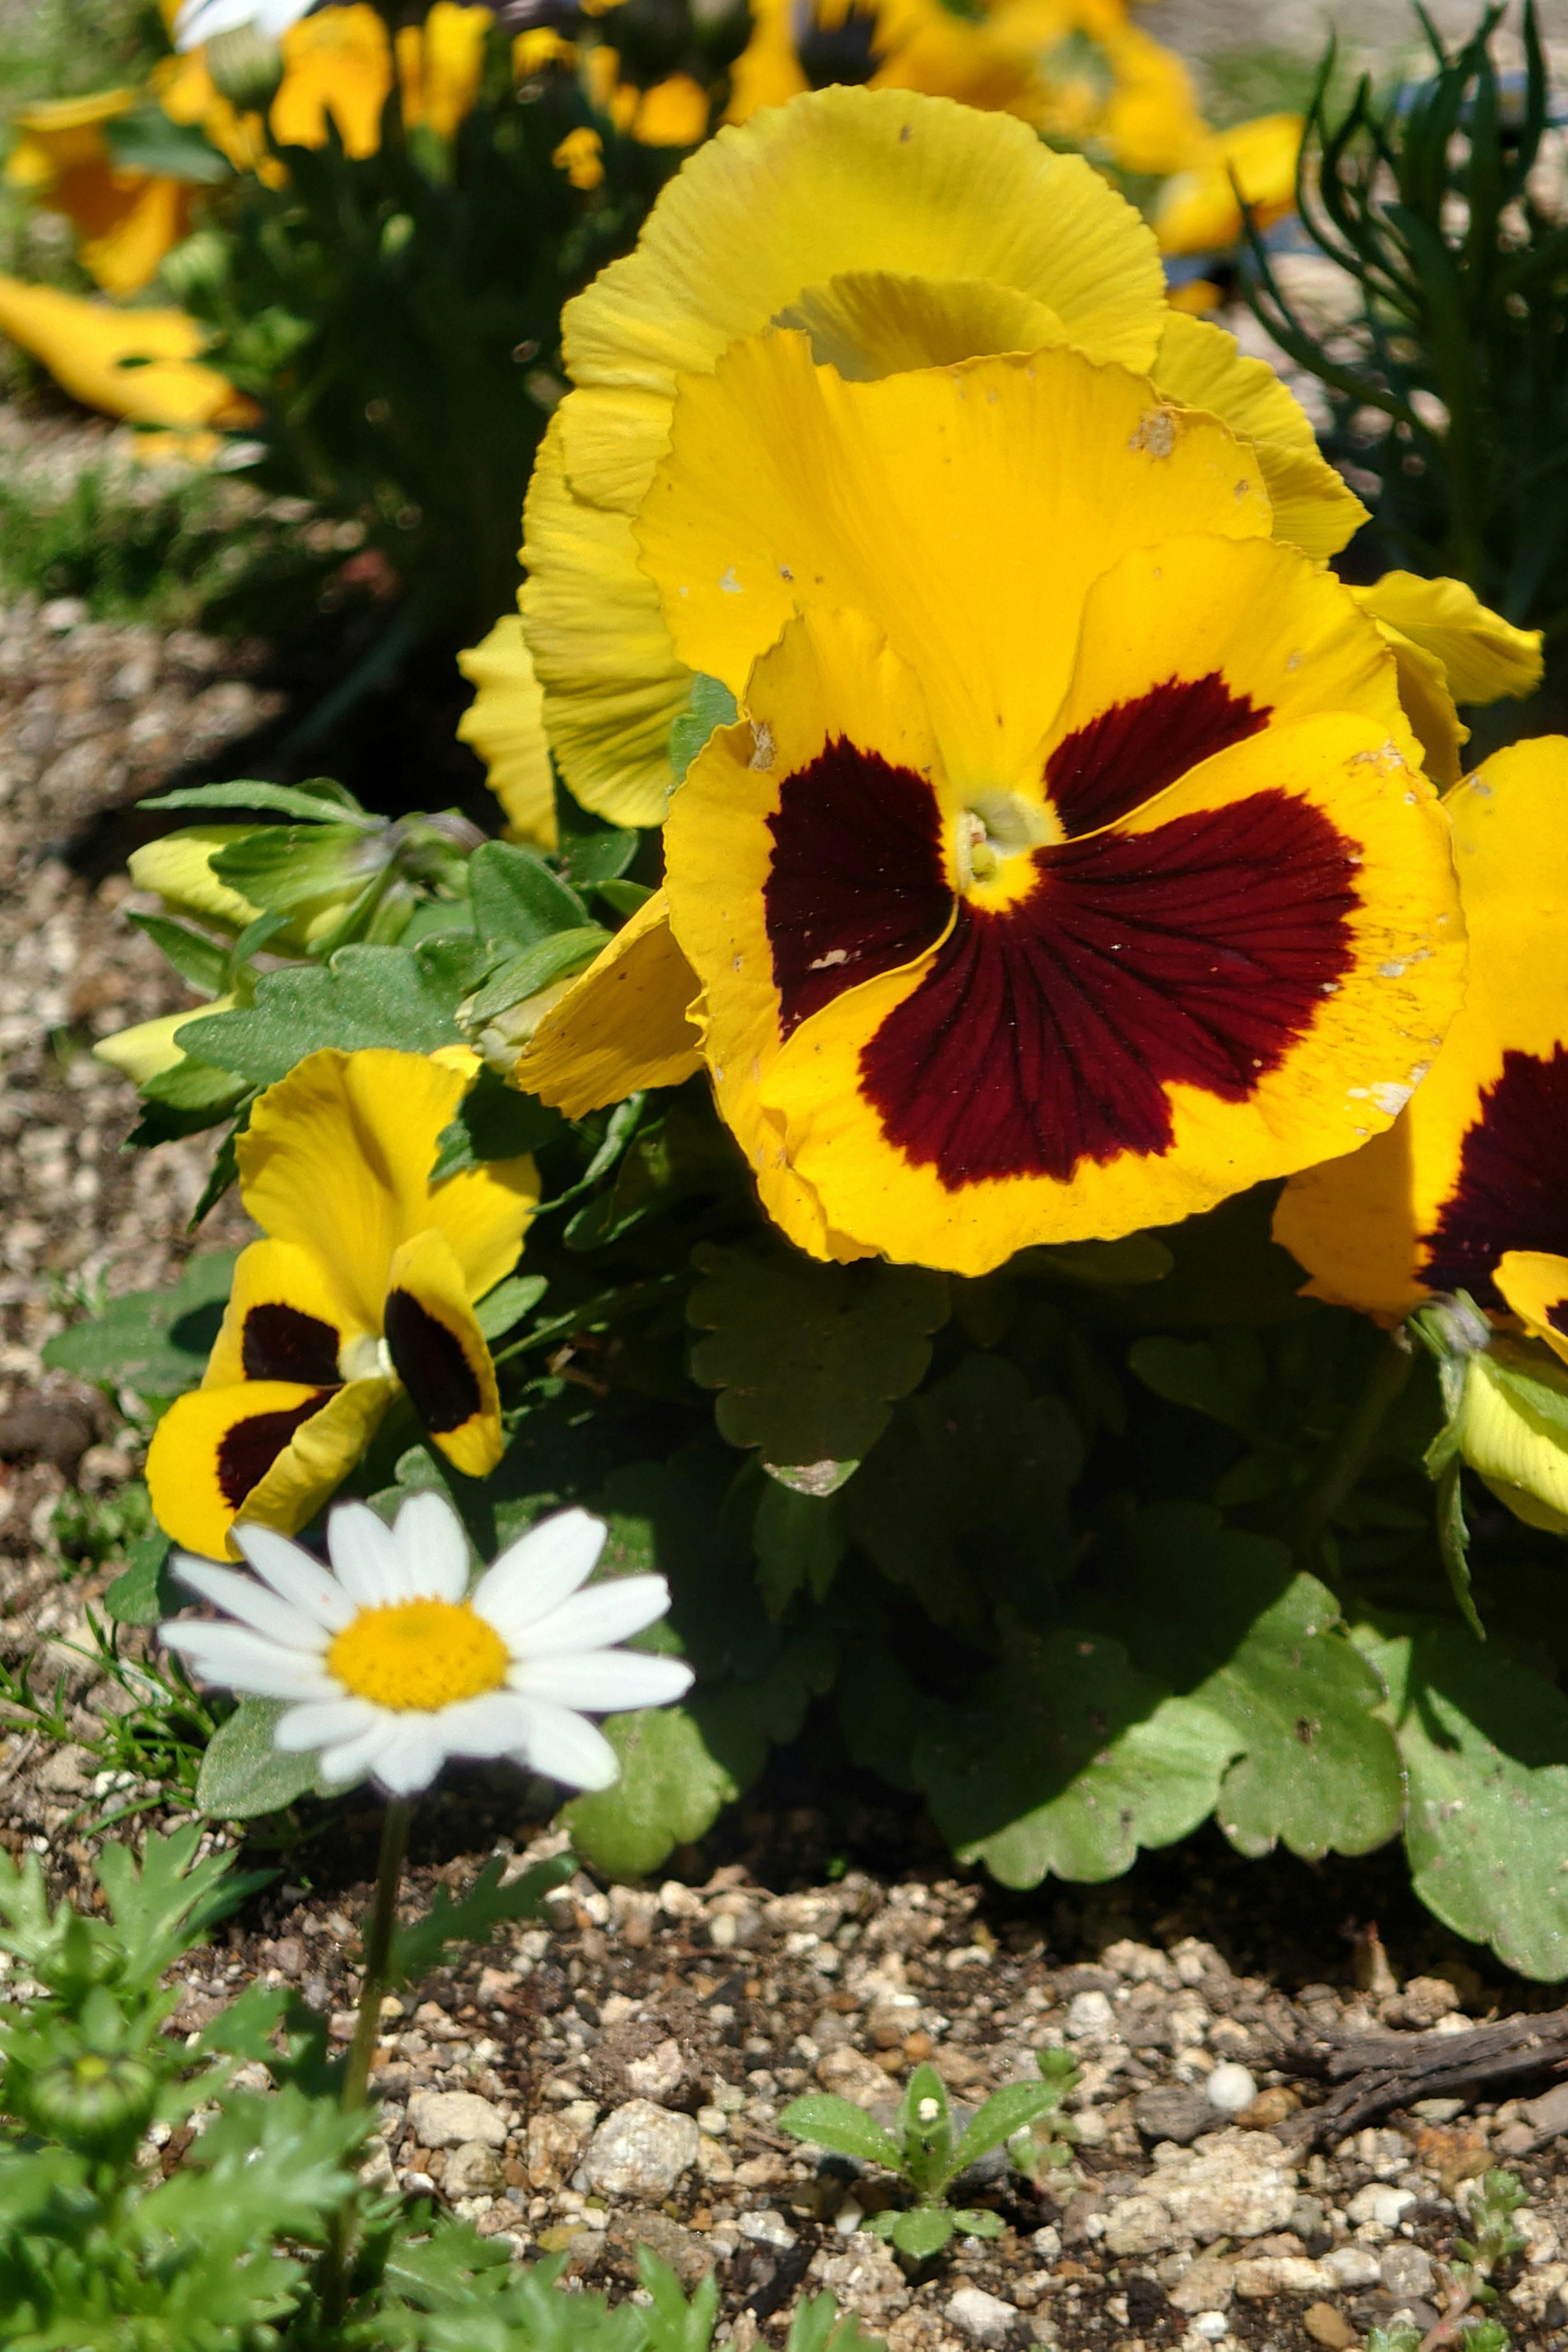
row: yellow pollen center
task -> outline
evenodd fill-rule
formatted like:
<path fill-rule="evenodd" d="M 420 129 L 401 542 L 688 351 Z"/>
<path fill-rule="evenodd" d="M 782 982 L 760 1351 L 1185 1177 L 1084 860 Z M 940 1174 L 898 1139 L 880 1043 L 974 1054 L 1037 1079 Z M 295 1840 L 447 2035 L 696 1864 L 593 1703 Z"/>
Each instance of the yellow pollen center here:
<path fill-rule="evenodd" d="M 389 1709 L 432 1711 L 503 1685 L 510 1663 L 509 1650 L 496 1631 L 465 1602 L 456 1604 L 434 1599 L 401 1602 L 363 1611 L 334 1640 L 327 1654 L 327 1666 L 348 1691 Z"/>

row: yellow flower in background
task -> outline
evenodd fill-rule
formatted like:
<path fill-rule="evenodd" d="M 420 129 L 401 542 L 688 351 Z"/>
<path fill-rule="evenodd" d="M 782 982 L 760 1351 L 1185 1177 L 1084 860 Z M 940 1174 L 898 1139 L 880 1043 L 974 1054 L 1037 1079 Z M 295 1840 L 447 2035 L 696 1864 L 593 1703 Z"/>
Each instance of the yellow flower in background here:
<path fill-rule="evenodd" d="M 483 1476 L 500 1461 L 504 1443 L 493 1369 L 473 1306 L 511 1270 L 539 1193 L 531 1159 L 493 1161 L 431 1184 L 438 1137 L 456 1114 L 469 1077 L 423 1055 L 376 1049 L 347 1054 L 329 1049 L 310 1055 L 258 1101 L 238 1146 L 240 1199 L 267 1236 L 240 1254 L 231 1298 L 200 1389 L 176 1400 L 158 1424 L 148 1456 L 147 1479 L 158 1520 L 175 1541 L 209 1558 L 239 1557 L 231 1529 L 237 1517 L 291 1534 L 310 1521 L 354 1465 L 395 1397 L 405 1392 L 432 1440 L 464 1475 Z"/>
<path fill-rule="evenodd" d="M 543 721 L 542 695 L 523 641 L 521 616 L 504 615 L 479 646 L 458 655 L 460 672 L 482 690 L 459 721 L 457 732 L 486 761 L 489 785 L 507 815 L 506 837 L 553 851 L 558 839 L 553 778 Z"/>
<path fill-rule="evenodd" d="M 254 422 L 259 412 L 216 372 L 196 359 L 207 341 L 205 331 L 183 311 L 167 309 L 117 310 L 102 303 L 0 276 L 0 331 L 38 359 L 67 392 L 85 404 L 139 424 L 174 427 L 239 426 Z"/>
<path fill-rule="evenodd" d="M 1174 255 L 1230 248 L 1240 239 L 1243 221 L 1236 186 L 1263 228 L 1292 211 L 1304 121 L 1294 113 L 1279 113 L 1203 135 L 1194 152 L 1174 165 L 1154 205 L 1153 220 L 1163 251 Z"/>
<path fill-rule="evenodd" d="M 1471 947 L 1466 1000 L 1418 1092 L 1393 1127 L 1352 1156 L 1292 1178 L 1275 1213 L 1275 1236 L 1309 1272 L 1308 1293 L 1394 1322 L 1432 1294 L 1463 1289 L 1489 1312 L 1514 1311 L 1550 1339 L 1557 1265 L 1568 1274 L 1568 738 L 1546 737 L 1502 751 L 1445 799 Z"/>
<path fill-rule="evenodd" d="M 1112 1234 L 1179 1218 L 1391 1120 L 1438 1045 L 1458 999 L 1464 949 L 1446 833 L 1398 702 L 1393 656 L 1345 591 L 1299 551 L 1276 543 L 1258 460 L 1214 419 L 1161 404 L 1145 380 L 1065 348 L 854 383 L 814 364 L 805 335 L 778 331 L 735 344 L 710 375 L 688 378 L 638 536 L 679 655 L 741 698 L 743 721 L 712 737 L 672 799 L 666 840 L 670 931 L 693 976 L 689 1005 L 721 1110 L 752 1162 L 764 1206 L 796 1244 L 825 1257 L 870 1253 L 978 1275 L 1031 1242 Z M 607 950 L 520 1060 L 517 1080 L 555 1100 L 581 1085 L 570 1055 L 590 1017 L 604 1021 L 617 978 Z M 676 979 L 649 905 L 640 943 L 616 942 L 622 991 L 656 1002 L 655 960 Z"/>
<path fill-rule="evenodd" d="M 603 144 L 599 132 L 589 126 L 580 126 L 567 134 L 552 152 L 552 163 L 566 173 L 572 185 L 582 191 L 589 191 L 602 184 L 604 178 Z"/>
<path fill-rule="evenodd" d="M 709 95 L 691 75 L 678 71 L 642 92 L 630 126 L 632 137 L 644 145 L 658 147 L 694 146 L 706 136 L 710 113 Z"/>
<path fill-rule="evenodd" d="M 1205 131 L 1193 83 L 1182 58 L 1129 20 L 1122 0 L 998 0 L 985 19 L 992 37 L 1030 65 L 1037 92 L 1031 118 L 1048 137 L 1069 140 L 1130 173 L 1156 176 L 1183 167 L 1194 152 Z"/>
<path fill-rule="evenodd" d="M 458 5 L 458 0 L 434 0 L 422 24 L 401 26 L 395 35 L 403 113 L 406 128 L 426 127 L 448 141 L 472 109 L 479 90 L 487 41 L 494 18 L 489 7 Z"/>
<path fill-rule="evenodd" d="M 392 87 L 392 59 L 384 20 L 367 0 L 355 0 L 355 5 L 324 7 L 289 28 L 280 41 L 286 72 L 268 116 L 277 143 L 314 148 L 327 143 L 330 125 L 335 128 L 350 158 L 363 158 L 378 151 L 382 112 Z"/>
<path fill-rule="evenodd" d="M 872 379 L 978 355 L 1062 344 L 1146 372 L 1171 399 L 1204 405 L 1256 439 L 1281 530 L 1323 559 L 1348 541 L 1365 511 L 1318 451 L 1308 419 L 1265 363 L 1243 359 L 1222 331 L 1170 310 L 1152 233 L 1081 158 L 1051 152 L 1024 123 L 915 94 L 836 87 L 763 111 L 700 148 L 660 194 L 634 254 L 610 266 L 563 313 L 563 351 L 575 387 L 554 413 L 531 479 L 525 517 L 524 635 L 544 697 L 546 731 L 565 780 L 582 803 L 620 823 L 659 823 L 669 786 L 668 739 L 691 691 L 691 671 L 675 655 L 653 585 L 639 562 L 635 528 L 665 446 L 678 380 L 710 373 L 729 343 L 776 321 L 808 331 L 816 357 L 847 378 Z"/>
<path fill-rule="evenodd" d="M 911 90 L 949 98 L 976 108 L 1004 110 L 1033 117 L 1040 107 L 1031 64 L 994 38 L 987 24 L 969 22 L 935 0 L 753 0 L 752 39 L 733 67 L 729 121 L 742 123 L 763 108 L 779 106 L 808 90 L 836 84 Z"/>
<path fill-rule="evenodd" d="M 81 262 L 108 292 L 121 297 L 136 293 L 150 282 L 163 257 L 189 228 L 193 184 L 118 164 L 106 129 L 135 110 L 139 93 L 123 88 L 92 97 L 35 104 L 16 116 L 16 139 L 5 173 L 9 184 L 28 193 L 42 207 L 67 215 L 77 228 Z"/>

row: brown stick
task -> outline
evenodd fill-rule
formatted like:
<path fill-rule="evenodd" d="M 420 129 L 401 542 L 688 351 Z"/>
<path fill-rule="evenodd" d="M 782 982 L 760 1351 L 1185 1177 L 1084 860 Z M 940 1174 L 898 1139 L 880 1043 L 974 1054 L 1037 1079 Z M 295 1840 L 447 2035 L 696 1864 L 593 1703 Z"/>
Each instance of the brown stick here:
<path fill-rule="evenodd" d="M 1345 2137 L 1375 2118 L 1423 2098 L 1472 2092 L 1483 2086 L 1556 2073 L 1568 2066 L 1568 2008 L 1532 2016 L 1519 2016 L 1454 2033 L 1385 2033 L 1336 2036 L 1315 2044 L 1299 2043 L 1280 2051 L 1276 2063 L 1282 2069 L 1342 2085 L 1317 2106 L 1304 2108 L 1275 2127 L 1278 2137 L 1307 2147 Z"/>

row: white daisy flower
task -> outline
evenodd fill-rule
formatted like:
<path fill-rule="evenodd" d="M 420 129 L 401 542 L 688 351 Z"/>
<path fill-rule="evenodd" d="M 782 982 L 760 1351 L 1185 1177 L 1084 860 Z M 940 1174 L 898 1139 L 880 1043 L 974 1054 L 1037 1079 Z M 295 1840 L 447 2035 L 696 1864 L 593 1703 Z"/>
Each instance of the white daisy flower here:
<path fill-rule="evenodd" d="M 198 47 L 216 36 L 251 25 L 262 37 L 274 40 L 311 11 L 316 0 L 184 0 L 174 20 L 173 38 L 175 50 L 184 52 Z"/>
<path fill-rule="evenodd" d="M 664 1578 L 651 1573 L 616 1579 L 582 1591 L 606 1540 L 605 1523 L 577 1508 L 543 1521 L 504 1551 L 468 1592 L 469 1552 L 460 1521 L 446 1498 L 428 1491 L 405 1501 L 390 1528 L 363 1502 L 338 1506 L 328 1521 L 331 1572 L 299 1544 L 264 1527 L 240 1524 L 233 1532 L 257 1578 L 182 1553 L 172 1563 L 180 1579 L 237 1622 L 175 1620 L 159 1632 L 205 1678 L 240 1692 L 294 1702 L 277 1723 L 276 1745 L 293 1753 L 319 1748 L 325 1778 L 344 1787 L 368 1776 L 395 1797 L 428 1787 L 447 1757 L 507 1758 L 574 1788 L 598 1790 L 616 1780 L 619 1763 L 610 1745 L 582 1710 L 620 1711 L 672 1702 L 691 1685 L 691 1670 L 677 1659 L 611 1647 L 663 1615 L 670 1596 Z"/>

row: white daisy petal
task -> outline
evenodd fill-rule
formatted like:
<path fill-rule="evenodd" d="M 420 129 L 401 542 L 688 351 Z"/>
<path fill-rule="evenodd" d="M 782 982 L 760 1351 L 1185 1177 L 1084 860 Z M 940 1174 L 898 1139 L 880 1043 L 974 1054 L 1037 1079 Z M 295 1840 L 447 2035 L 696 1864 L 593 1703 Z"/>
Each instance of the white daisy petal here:
<path fill-rule="evenodd" d="M 619 1761 L 613 1748 L 595 1725 L 565 1707 L 545 1700 L 530 1699 L 531 1725 L 521 1752 L 523 1761 L 531 1768 L 566 1785 L 584 1790 L 599 1790 L 611 1786 L 619 1775 Z"/>
<path fill-rule="evenodd" d="M 307 1549 L 274 1530 L 257 1525 L 237 1523 L 232 1533 L 250 1566 L 285 1600 L 331 1633 L 342 1631 L 356 1613 L 354 1603 L 336 1579 Z"/>
<path fill-rule="evenodd" d="M 668 1589 L 664 1577 L 649 1574 L 615 1579 L 577 1593 L 526 1628 L 514 1645 L 528 1659 L 606 1646 L 637 1633 L 660 1617 L 668 1607 Z"/>
<path fill-rule="evenodd" d="M 305 1703 L 290 1707 L 278 1721 L 274 1733 L 275 1746 L 286 1752 L 300 1752 L 353 1739 L 382 1721 L 384 1713 L 371 1702 L 354 1696 Z"/>
<path fill-rule="evenodd" d="M 259 35 L 275 39 L 309 13 L 315 0 L 185 0 L 176 16 L 174 31 L 174 47 L 183 53 L 197 47 L 219 34 L 254 24 Z"/>
<path fill-rule="evenodd" d="M 460 1601 L 468 1589 L 469 1574 L 469 1551 L 460 1519 L 447 1498 L 431 1489 L 414 1496 L 400 1507 L 393 1533 L 409 1597 L 431 1597 L 452 1602 Z"/>
<path fill-rule="evenodd" d="M 180 1580 L 237 1620 L 286 1648 L 318 1654 L 326 1650 L 330 1637 L 323 1627 L 252 1578 L 183 1553 L 174 1555 L 174 1569 Z"/>
<path fill-rule="evenodd" d="M 375 1768 L 384 1748 L 390 1743 L 395 1734 L 396 1717 L 386 1710 L 377 1708 L 374 1721 L 354 1737 L 324 1748 L 320 1759 L 321 1773 L 326 1781 L 340 1789 L 363 1780 Z"/>
<path fill-rule="evenodd" d="M 374 1761 L 374 1778 L 394 1796 L 409 1796 L 426 1788 L 437 1774 L 448 1750 L 438 1728 L 440 1717 L 432 1714 L 409 1712 L 395 1719 L 391 1734 Z"/>
<path fill-rule="evenodd" d="M 512 1690 L 576 1709 L 620 1711 L 666 1704 L 680 1697 L 694 1680 L 690 1668 L 679 1659 L 617 1650 L 600 1650 L 526 1662 L 513 1668 L 507 1678 Z"/>
<path fill-rule="evenodd" d="M 577 1508 L 557 1514 L 531 1529 L 500 1555 L 480 1580 L 471 1598 L 473 1607 L 509 1642 L 551 1612 L 584 1583 L 595 1566 L 608 1532 L 604 1522 Z"/>
<path fill-rule="evenodd" d="M 159 1627 L 160 1636 L 165 1645 L 182 1651 L 203 1677 L 248 1694 L 299 1700 L 336 1698 L 342 1695 L 341 1686 L 316 1659 L 296 1650 L 286 1649 L 243 1627 L 224 1623 L 174 1622 Z"/>
<path fill-rule="evenodd" d="M 448 1753 L 472 1758 L 499 1757 L 513 1751 L 527 1736 L 531 1717 L 527 1700 L 511 1690 L 487 1693 L 441 1708 L 437 1719 L 440 1737 Z"/>
<path fill-rule="evenodd" d="M 328 1520 L 328 1548 L 336 1574 L 352 1600 L 362 1609 L 384 1606 L 415 1596 L 405 1585 L 401 1556 L 391 1531 L 366 1504 L 356 1501 L 336 1506 Z"/>

